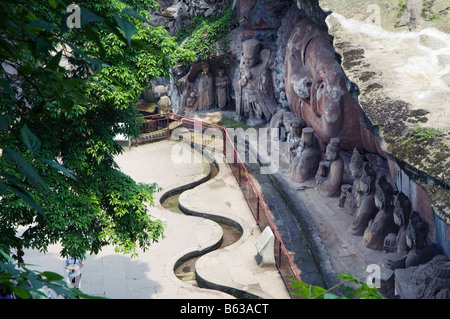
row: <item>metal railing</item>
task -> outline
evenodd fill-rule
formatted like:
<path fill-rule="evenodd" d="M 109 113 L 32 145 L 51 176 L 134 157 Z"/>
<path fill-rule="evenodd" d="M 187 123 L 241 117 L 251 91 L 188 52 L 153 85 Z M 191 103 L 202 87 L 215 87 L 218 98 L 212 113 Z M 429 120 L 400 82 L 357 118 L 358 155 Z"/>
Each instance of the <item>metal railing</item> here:
<path fill-rule="evenodd" d="M 268 226 L 273 232 L 275 239 L 275 246 L 274 250 L 276 265 L 292 297 L 295 298 L 290 287 L 293 282 L 288 282 L 292 279 L 301 281 L 301 279 L 296 267 L 288 251 L 285 246 L 279 233 L 269 214 L 265 204 L 236 148 L 233 140 L 230 136 L 225 127 L 171 113 L 166 113 L 141 117 L 137 120 L 142 121 L 139 137 L 136 138 L 135 145 L 151 141 L 162 139 L 184 139 L 193 144 L 216 151 L 222 152 L 235 177 L 253 215 L 261 231 L 262 231 Z"/>

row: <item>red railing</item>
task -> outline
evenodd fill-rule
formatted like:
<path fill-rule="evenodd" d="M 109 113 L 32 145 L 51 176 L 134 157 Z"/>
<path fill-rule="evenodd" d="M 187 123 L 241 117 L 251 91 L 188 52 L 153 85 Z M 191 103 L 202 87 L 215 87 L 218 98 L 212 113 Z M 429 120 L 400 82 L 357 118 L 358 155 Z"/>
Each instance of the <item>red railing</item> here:
<path fill-rule="evenodd" d="M 277 267 L 292 297 L 295 297 L 290 288 L 290 279 L 301 280 L 298 271 L 283 242 L 281 237 L 268 212 L 265 204 L 235 146 L 235 144 L 225 127 L 213 124 L 171 113 L 152 115 L 143 117 L 138 119 L 141 123 L 141 131 L 135 142 L 136 146 L 141 143 L 166 138 L 177 139 L 185 139 L 204 148 L 208 148 L 223 153 L 238 183 L 252 213 L 261 231 L 263 231 L 268 225 L 274 234 L 275 238 L 275 258 Z"/>

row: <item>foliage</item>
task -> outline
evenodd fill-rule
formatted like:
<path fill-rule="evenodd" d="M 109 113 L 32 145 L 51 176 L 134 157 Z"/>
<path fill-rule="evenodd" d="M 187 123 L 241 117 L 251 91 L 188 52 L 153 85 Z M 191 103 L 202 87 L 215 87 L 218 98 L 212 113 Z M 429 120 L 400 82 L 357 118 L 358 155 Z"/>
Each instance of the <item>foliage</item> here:
<path fill-rule="evenodd" d="M 397 17 L 400 18 L 405 11 L 407 7 L 407 5 L 406 0 L 399 0 L 398 5 L 399 5 L 398 14 L 397 12 Z"/>
<path fill-rule="evenodd" d="M 423 127 L 416 125 L 413 129 L 411 134 L 419 141 L 430 140 L 436 137 L 439 137 L 443 135 L 443 132 L 442 132 L 438 129 L 427 127 Z"/>
<path fill-rule="evenodd" d="M 207 17 L 196 16 L 190 21 L 188 26 L 177 33 L 177 40 L 184 48 L 195 51 L 200 60 L 207 60 L 214 56 L 218 53 L 216 43 L 220 46 L 223 51 L 227 52 L 231 29 L 236 25 L 235 13 L 229 2 L 224 7 L 221 13 L 211 15 Z"/>
<path fill-rule="evenodd" d="M 27 0 L 18 2 L 10 0 L 0 2 L 0 63 L 0 146 L 3 151 L 0 162 L 0 249 L 22 262 L 23 249 L 32 248 L 45 252 L 49 245 L 60 242 L 63 248 L 60 254 L 64 257 L 71 252 L 83 258 L 87 252 L 96 254 L 104 245 L 113 244 L 119 252 L 135 254 L 137 248 L 146 249 L 163 235 L 163 223 L 148 215 L 148 207 L 153 205 L 153 193 L 159 190 L 157 185 L 136 184 L 131 178 L 120 172 L 113 158 L 124 150 L 113 140 L 116 134 L 135 136 L 139 129 L 136 118 L 139 114 L 135 104 L 151 78 L 168 74 L 169 68 L 181 61 L 193 61 L 194 53 L 179 47 L 164 29 L 151 26 L 148 21 L 147 7 L 157 5 L 153 0 L 133 0 L 126 3 L 117 0 L 77 1 L 81 9 L 81 28 L 68 28 L 66 20 L 70 14 L 66 10 L 73 1 L 65 0 L 31 1 Z"/>
<path fill-rule="evenodd" d="M 0 264 L 0 299 L 20 298 L 21 299 L 45 299 L 49 298 L 46 291 L 51 290 L 58 295 L 60 295 L 67 299 L 79 298 L 92 299 L 97 297 L 90 296 L 83 293 L 78 289 L 70 287 L 67 285 L 62 276 L 56 273 L 47 271 L 42 272 L 31 270 L 27 267 L 32 265 L 19 264 L 19 265 L 14 264 L 13 259 L 2 251 L 0 249 L 0 253 L 7 261 Z"/>
<path fill-rule="evenodd" d="M 342 274 L 338 277 L 344 280 L 329 289 L 327 289 L 317 286 L 310 285 L 302 281 L 294 280 L 295 284 L 291 285 L 291 289 L 296 289 L 293 294 L 302 298 L 309 299 L 385 299 L 376 287 L 370 286 L 363 282 L 358 278 L 354 276 L 346 274 Z M 331 291 L 336 290 L 340 287 L 344 293 L 343 297 L 338 296 Z M 351 286 L 356 284 L 356 288 Z"/>

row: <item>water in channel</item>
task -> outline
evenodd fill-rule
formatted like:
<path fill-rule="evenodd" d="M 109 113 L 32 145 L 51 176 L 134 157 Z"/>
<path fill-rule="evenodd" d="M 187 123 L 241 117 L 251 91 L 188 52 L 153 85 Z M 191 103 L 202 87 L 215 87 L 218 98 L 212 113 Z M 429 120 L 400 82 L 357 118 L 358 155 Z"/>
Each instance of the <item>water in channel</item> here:
<path fill-rule="evenodd" d="M 181 280 L 188 282 L 195 286 L 199 286 L 198 285 L 195 278 L 195 264 L 197 260 L 201 257 L 201 255 L 196 257 L 191 258 L 185 261 L 176 267 L 175 271 L 175 275 Z M 221 244 L 215 249 L 220 249 L 228 246 L 236 242 L 240 238 L 242 234 L 240 230 L 235 227 L 222 223 L 217 222 L 221 227 L 223 232 L 223 236 Z M 170 196 L 162 203 L 163 207 L 174 213 L 184 214 L 179 208 L 178 203 L 181 193 Z M 210 164 L 211 172 L 210 179 L 214 178 L 218 173 L 218 168 L 214 164 Z"/>

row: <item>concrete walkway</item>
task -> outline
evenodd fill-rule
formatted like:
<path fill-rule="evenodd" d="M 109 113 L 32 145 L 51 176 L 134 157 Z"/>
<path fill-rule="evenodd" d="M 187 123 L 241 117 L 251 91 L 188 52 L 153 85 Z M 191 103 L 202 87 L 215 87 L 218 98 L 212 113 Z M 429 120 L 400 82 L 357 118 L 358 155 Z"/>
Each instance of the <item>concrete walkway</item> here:
<path fill-rule="evenodd" d="M 243 296 L 280 299 L 290 298 L 283 281 L 275 267 L 258 267 L 254 258 L 257 252 L 255 246 L 260 232 L 228 165 L 221 163 L 218 176 L 206 182 L 210 171 L 208 160 L 199 153 L 182 144 L 169 141 L 162 141 L 131 148 L 115 159 L 123 172 L 131 176 L 136 182 L 149 183 L 155 182 L 164 189 L 155 196 L 155 207 L 151 207 L 149 211 L 152 216 L 166 222 L 165 238 L 154 244 L 145 252 L 140 252 L 137 258 L 115 253 L 113 247 L 106 247 L 97 256 L 89 256 L 85 262 L 81 284 L 81 290 L 87 294 L 114 299 L 168 298 L 179 299 L 225 299 Z M 207 286 L 219 288 L 223 291 L 198 287 L 175 277 L 174 268 L 179 259 L 193 252 L 208 251 L 219 243 L 222 237 L 222 229 L 217 223 L 210 219 L 211 215 L 230 219 L 242 226 L 243 234 L 237 242 L 223 249 L 211 251 L 196 261 L 197 274 Z M 35 269 L 52 271 L 65 275 L 63 267 L 64 261 L 59 255 L 60 247 L 54 244 L 45 255 L 29 249 L 25 255 L 25 262 L 38 265 Z M 194 188 L 186 191 L 180 197 L 180 204 L 186 210 L 196 214 L 208 214 L 207 218 L 174 213 L 162 207 L 160 200 L 163 195 L 172 190 L 194 184 L 200 184 Z M 216 159 L 220 162 L 220 156 L 216 155 Z"/>

